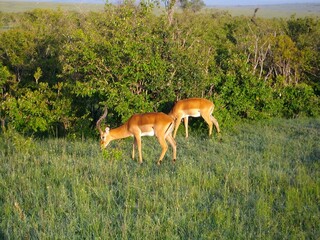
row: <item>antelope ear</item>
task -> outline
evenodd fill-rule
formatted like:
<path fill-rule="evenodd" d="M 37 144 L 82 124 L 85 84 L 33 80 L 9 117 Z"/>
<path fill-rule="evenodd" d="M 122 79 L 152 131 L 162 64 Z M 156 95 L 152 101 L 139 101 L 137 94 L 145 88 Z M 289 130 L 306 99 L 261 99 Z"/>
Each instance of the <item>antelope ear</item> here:
<path fill-rule="evenodd" d="M 110 129 L 111 128 L 107 127 L 106 126 L 105 133 L 109 133 Z"/>

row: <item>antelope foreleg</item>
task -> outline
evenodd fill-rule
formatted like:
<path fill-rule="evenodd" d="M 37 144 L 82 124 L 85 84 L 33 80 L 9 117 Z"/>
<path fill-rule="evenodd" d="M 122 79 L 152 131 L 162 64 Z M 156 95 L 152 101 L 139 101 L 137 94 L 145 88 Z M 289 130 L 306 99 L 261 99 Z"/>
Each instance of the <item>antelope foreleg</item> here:
<path fill-rule="evenodd" d="M 142 161 L 142 149 L 141 138 L 140 134 L 137 134 L 133 137 L 135 138 L 135 142 L 138 148 L 139 158 L 139 162 L 141 165 Z"/>
<path fill-rule="evenodd" d="M 187 115 L 184 119 L 184 123 L 185 127 L 186 138 L 188 138 L 188 117 Z"/>
<path fill-rule="evenodd" d="M 168 146 L 165 139 L 164 140 L 164 136 L 163 138 L 158 138 L 160 144 L 162 148 L 162 151 L 159 159 L 157 163 L 159 166 L 161 163 L 161 162 L 163 159 L 168 148 Z"/>

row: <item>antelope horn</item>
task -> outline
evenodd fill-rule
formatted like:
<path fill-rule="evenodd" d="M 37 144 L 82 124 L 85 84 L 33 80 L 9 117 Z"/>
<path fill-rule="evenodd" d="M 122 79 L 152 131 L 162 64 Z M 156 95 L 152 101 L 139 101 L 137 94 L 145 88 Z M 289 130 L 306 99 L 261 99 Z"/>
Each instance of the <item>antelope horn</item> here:
<path fill-rule="evenodd" d="M 108 112 L 107 107 L 106 107 L 104 112 L 102 116 L 100 117 L 96 123 L 96 126 L 100 134 L 104 133 L 103 132 L 101 129 L 101 123 L 104 118 L 106 118 Z"/>

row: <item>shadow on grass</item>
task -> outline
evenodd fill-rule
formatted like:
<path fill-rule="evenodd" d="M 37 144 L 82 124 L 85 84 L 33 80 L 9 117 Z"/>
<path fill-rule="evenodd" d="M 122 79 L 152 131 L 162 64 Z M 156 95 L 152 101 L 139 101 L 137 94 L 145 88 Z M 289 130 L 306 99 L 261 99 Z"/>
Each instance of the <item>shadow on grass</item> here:
<path fill-rule="evenodd" d="M 316 163 L 318 161 L 319 163 L 320 159 L 320 149 L 319 147 L 315 147 L 317 148 L 314 148 L 307 158 L 303 160 L 304 163 L 311 164 Z"/>
<path fill-rule="evenodd" d="M 0 228 L 0 239 L 3 240 L 7 240 L 8 238 L 2 230 Z"/>

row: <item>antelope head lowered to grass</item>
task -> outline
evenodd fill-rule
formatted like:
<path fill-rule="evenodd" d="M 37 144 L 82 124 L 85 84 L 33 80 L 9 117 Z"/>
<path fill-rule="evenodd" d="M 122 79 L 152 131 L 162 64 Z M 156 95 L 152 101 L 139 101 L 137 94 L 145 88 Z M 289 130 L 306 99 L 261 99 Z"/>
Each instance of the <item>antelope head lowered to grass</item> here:
<path fill-rule="evenodd" d="M 106 118 L 108 112 L 106 108 L 103 114 L 99 119 L 96 124 L 96 126 L 100 134 L 100 142 L 101 148 L 106 148 L 109 143 L 113 140 L 125 138 L 133 136 L 134 140 L 133 145 L 132 156 L 133 160 L 135 156 L 135 147 L 138 146 L 139 158 L 139 163 L 142 163 L 142 157 L 141 136 L 156 136 L 160 145 L 161 145 L 162 151 L 159 159 L 157 163 L 159 166 L 163 159 L 168 148 L 167 141 L 169 142 L 172 147 L 173 151 L 173 163 L 176 159 L 176 143 L 172 135 L 174 127 L 174 119 L 166 114 L 162 113 L 151 113 L 135 114 L 130 117 L 129 120 L 122 125 L 116 128 L 112 129 L 108 127 L 103 131 L 101 128 L 101 124 L 102 120 Z"/>

